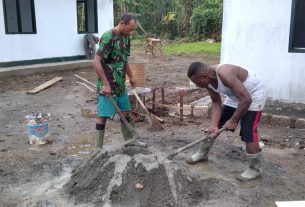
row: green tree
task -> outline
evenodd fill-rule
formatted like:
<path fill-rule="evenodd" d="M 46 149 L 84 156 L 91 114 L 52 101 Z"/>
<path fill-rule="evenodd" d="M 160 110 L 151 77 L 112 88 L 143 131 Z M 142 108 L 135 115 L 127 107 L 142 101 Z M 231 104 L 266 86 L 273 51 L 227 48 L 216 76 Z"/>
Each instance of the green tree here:
<path fill-rule="evenodd" d="M 173 40 L 173 39 L 177 38 L 180 34 L 179 34 L 177 18 L 177 14 L 174 12 L 170 12 L 163 18 L 162 25 L 162 32 L 163 30 L 162 36 L 166 37 L 165 38 Z"/>
<path fill-rule="evenodd" d="M 136 15 L 141 25 L 150 37 L 159 37 L 164 38 L 164 37 L 172 39 L 179 37 L 187 37 L 193 39 L 204 38 L 208 37 L 217 38 L 220 36 L 222 16 L 222 0 L 162 0 L 114 0 L 115 25 L 117 23 L 119 17 L 122 12 L 130 12 Z M 144 35 L 147 35 L 140 30 L 137 32 Z"/>
<path fill-rule="evenodd" d="M 191 34 L 195 39 L 208 38 L 218 39 L 220 38 L 222 22 L 222 18 L 223 2 L 222 0 L 206 0 L 203 4 L 194 9 L 193 12 L 191 19 Z"/>

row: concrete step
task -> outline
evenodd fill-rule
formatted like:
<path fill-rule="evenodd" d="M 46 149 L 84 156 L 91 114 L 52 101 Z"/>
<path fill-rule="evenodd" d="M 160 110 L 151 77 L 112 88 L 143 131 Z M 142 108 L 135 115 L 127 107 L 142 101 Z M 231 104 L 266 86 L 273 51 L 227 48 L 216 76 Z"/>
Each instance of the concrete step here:
<path fill-rule="evenodd" d="M 58 71 L 71 70 L 85 68 L 92 67 L 92 60 L 79 60 L 75 61 L 69 61 L 54 63 L 36 64 L 32 65 L 20 66 L 8 67 L 4 68 L 0 68 L 0 77 L 16 76 L 20 76 L 37 73 L 45 73 L 54 71 Z"/>

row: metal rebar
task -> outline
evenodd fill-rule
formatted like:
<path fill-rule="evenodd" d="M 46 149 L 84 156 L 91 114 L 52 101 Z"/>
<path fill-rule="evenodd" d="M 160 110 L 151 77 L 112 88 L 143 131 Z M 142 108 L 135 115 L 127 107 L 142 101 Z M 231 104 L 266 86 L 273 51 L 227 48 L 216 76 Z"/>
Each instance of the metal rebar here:
<path fill-rule="evenodd" d="M 152 99 L 153 102 L 152 107 L 152 112 L 155 112 L 155 106 L 156 92 L 156 88 L 155 88 L 153 89 L 152 90 L 153 94 Z"/>
<path fill-rule="evenodd" d="M 161 95 L 162 99 L 161 102 L 164 106 L 165 102 L 165 90 L 163 85 L 161 88 Z M 164 109 L 163 105 L 162 107 L 162 111 Z"/>
<path fill-rule="evenodd" d="M 180 97 L 179 101 L 180 105 L 180 121 L 183 121 L 183 94 L 184 96 L 183 92 L 179 92 L 179 97 Z"/>

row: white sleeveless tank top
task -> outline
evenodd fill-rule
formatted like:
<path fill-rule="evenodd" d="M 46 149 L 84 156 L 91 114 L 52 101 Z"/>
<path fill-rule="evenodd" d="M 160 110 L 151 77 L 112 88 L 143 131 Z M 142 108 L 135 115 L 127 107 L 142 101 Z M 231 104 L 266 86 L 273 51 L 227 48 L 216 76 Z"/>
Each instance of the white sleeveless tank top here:
<path fill-rule="evenodd" d="M 243 83 L 245 87 L 250 95 L 252 99 L 252 102 L 249 108 L 249 111 L 262 111 L 264 108 L 266 100 L 266 92 L 264 84 L 258 76 L 254 73 L 248 70 L 248 75 L 246 79 Z M 218 73 L 221 68 L 222 65 L 218 65 L 216 69 L 216 73 L 218 82 L 218 86 L 216 90 L 210 83 L 208 87 L 214 91 L 225 95 L 227 96 L 225 100 L 224 104 L 232 107 L 237 108 L 237 107 L 239 103 L 239 99 L 233 94 L 232 90 L 224 85 L 220 78 Z"/>

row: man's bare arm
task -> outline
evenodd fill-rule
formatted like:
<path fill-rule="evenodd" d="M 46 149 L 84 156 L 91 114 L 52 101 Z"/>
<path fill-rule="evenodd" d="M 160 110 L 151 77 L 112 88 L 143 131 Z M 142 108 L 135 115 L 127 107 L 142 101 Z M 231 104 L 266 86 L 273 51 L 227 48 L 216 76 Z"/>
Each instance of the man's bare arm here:
<path fill-rule="evenodd" d="M 222 101 L 219 93 L 214 92 L 212 89 L 207 88 L 208 91 L 211 99 L 212 101 L 212 116 L 211 127 L 209 128 L 218 129 L 218 124 L 220 119 L 222 108 Z"/>
<path fill-rule="evenodd" d="M 103 68 L 101 62 L 104 59 L 101 56 L 97 55 L 95 55 L 95 57 L 93 61 L 93 66 L 100 80 L 102 80 L 103 84 L 103 91 L 102 91 L 104 95 L 108 95 L 111 91 L 111 88 L 109 83 L 107 79 Z"/>
<path fill-rule="evenodd" d="M 136 83 L 136 82 L 133 77 L 133 75 L 130 68 L 129 64 L 127 62 L 126 67 L 126 72 L 129 78 L 130 84 L 132 88 L 134 88 Z"/>

